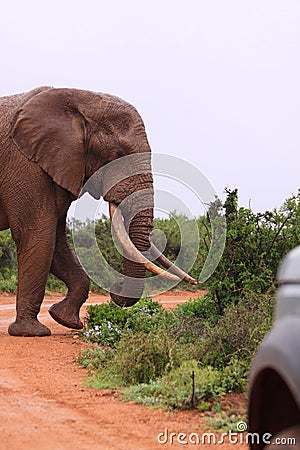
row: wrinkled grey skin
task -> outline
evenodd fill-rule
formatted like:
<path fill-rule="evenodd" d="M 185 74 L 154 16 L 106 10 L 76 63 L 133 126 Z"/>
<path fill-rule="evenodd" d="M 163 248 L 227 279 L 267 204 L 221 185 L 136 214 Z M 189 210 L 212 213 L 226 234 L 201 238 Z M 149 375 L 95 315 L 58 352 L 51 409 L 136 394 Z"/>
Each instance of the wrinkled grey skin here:
<path fill-rule="evenodd" d="M 0 230 L 10 228 L 17 247 L 18 267 L 17 313 L 15 322 L 10 325 L 9 334 L 19 336 L 41 336 L 50 334 L 50 330 L 39 322 L 37 318 L 44 295 L 48 274 L 51 273 L 67 284 L 68 292 L 64 299 L 50 308 L 50 314 L 59 323 L 69 328 L 80 329 L 82 325 L 79 316 L 80 307 L 88 297 L 89 280 L 67 241 L 65 232 L 67 211 L 70 205 L 78 196 L 84 184 L 98 169 L 122 156 L 139 153 L 151 154 L 142 119 L 133 106 L 116 97 L 81 90 L 41 87 L 26 93 L 0 98 Z M 149 248 L 149 237 L 153 223 L 153 189 L 150 156 L 145 165 L 145 174 L 134 176 L 119 183 L 104 194 L 105 200 L 119 204 L 129 195 L 142 189 L 150 189 L 149 208 L 137 214 L 130 223 L 129 232 L 131 239 L 139 250 L 144 251 Z M 132 305 L 141 297 L 144 285 L 145 270 L 140 264 L 124 259 L 124 275 L 140 279 L 133 281 L 117 280 L 114 284 L 112 297 L 118 304 Z M 90 192 L 96 199 L 102 195 L 101 188 L 108 181 L 104 179 Z M 126 221 L 126 215 L 130 216 L 130 201 L 127 210 L 122 211 Z"/>

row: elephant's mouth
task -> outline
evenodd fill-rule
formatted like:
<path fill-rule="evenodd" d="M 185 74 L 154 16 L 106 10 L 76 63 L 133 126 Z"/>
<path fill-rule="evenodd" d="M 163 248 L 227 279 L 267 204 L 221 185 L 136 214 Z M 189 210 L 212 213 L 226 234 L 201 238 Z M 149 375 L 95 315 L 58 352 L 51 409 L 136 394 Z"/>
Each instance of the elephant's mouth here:
<path fill-rule="evenodd" d="M 113 229 L 118 240 L 123 250 L 125 256 L 139 264 L 154 274 L 162 276 L 167 279 L 173 281 L 179 281 L 183 280 L 195 285 L 199 282 L 193 278 L 166 258 L 152 243 L 148 252 L 150 256 L 164 267 L 167 271 L 160 268 L 152 262 L 138 250 L 130 238 L 124 225 L 121 212 L 115 203 L 110 202 L 109 207 L 110 217 Z"/>

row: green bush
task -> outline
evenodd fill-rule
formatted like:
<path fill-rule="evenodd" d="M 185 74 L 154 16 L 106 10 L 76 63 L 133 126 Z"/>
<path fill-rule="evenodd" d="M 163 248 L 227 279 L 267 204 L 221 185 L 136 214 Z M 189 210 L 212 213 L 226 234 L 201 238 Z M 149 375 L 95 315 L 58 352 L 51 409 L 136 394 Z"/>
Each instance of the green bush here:
<path fill-rule="evenodd" d="M 16 293 L 17 289 L 17 275 L 13 273 L 9 273 L 7 270 L 7 275 L 0 273 L 0 292 Z"/>
<path fill-rule="evenodd" d="M 99 386 L 111 386 L 110 379 L 118 380 L 118 386 L 125 386 L 133 384 L 146 383 L 159 377 L 170 370 L 179 363 L 176 353 L 176 345 L 165 329 L 162 329 L 158 332 L 130 331 L 124 331 L 114 349 L 109 349 L 101 350 L 96 346 L 93 350 L 89 349 L 81 352 L 78 361 L 84 367 L 96 370 L 94 377 L 94 383 Z"/>
<path fill-rule="evenodd" d="M 78 363 L 84 368 L 88 369 L 89 371 L 98 369 L 106 366 L 110 358 L 111 353 L 108 350 L 98 346 L 96 343 L 92 349 L 86 349 L 80 353 L 78 359 Z"/>
<path fill-rule="evenodd" d="M 146 333 L 142 331 L 136 332 L 129 332 L 123 335 L 117 348 L 114 360 L 114 366 L 115 370 L 119 375 L 124 386 L 142 383 L 146 383 L 159 377 L 170 369 L 176 362 L 176 355 L 174 351 L 174 343 L 163 329 L 160 333 L 153 332 Z"/>
<path fill-rule="evenodd" d="M 202 340 L 198 342 L 198 347 L 197 351 L 198 357 L 202 364 L 208 364 L 217 367 L 225 367 L 229 362 L 235 356 L 249 364 L 259 344 L 269 330 L 272 324 L 273 312 L 273 297 L 269 295 L 259 295 L 249 292 L 242 297 L 237 305 L 228 306 L 215 325 L 205 324 L 202 329 Z"/>
<path fill-rule="evenodd" d="M 206 295 L 203 295 L 198 298 L 194 299 L 190 299 L 186 302 L 179 305 L 173 310 L 174 314 L 179 317 L 191 318 L 205 319 L 214 324 L 218 317 L 218 310 L 214 301 L 211 297 Z"/>
<path fill-rule="evenodd" d="M 113 356 L 109 361 L 106 367 L 108 374 L 107 378 L 103 371 L 103 365 L 99 363 L 99 371 L 94 375 L 100 384 L 104 381 L 109 384 L 107 379 L 113 373 L 121 385 L 125 385 L 151 381 L 165 373 L 178 363 L 177 353 L 177 342 L 172 331 L 173 324 L 178 320 L 174 314 L 166 312 L 159 303 L 155 302 L 150 298 L 145 298 L 132 307 L 128 308 L 120 308 L 112 303 L 99 305 L 91 305 L 88 309 L 88 329 L 84 331 L 85 338 L 92 342 L 97 342 L 102 345 L 114 347 Z M 81 356 L 81 364 L 85 357 L 85 352 Z M 92 353 L 88 353 L 85 358 L 90 359 Z M 94 358 L 99 361 L 97 351 Z"/>
<path fill-rule="evenodd" d="M 129 315 L 129 309 L 118 306 L 113 302 L 111 301 L 107 303 L 93 305 L 89 305 L 87 309 L 87 322 L 88 328 L 92 328 L 97 325 L 100 326 L 109 322 L 122 329 L 124 328 L 128 319 Z"/>
<path fill-rule="evenodd" d="M 222 370 L 222 380 L 223 386 L 226 392 L 226 393 L 237 392 L 241 393 L 245 391 L 247 386 L 248 377 L 249 371 L 249 361 L 245 361 L 241 360 L 236 356 L 235 356 L 230 359 L 228 363 Z"/>
<path fill-rule="evenodd" d="M 154 332 L 162 328 L 164 323 L 165 327 L 172 323 L 172 318 L 157 301 L 153 301 L 151 297 L 143 298 L 131 308 L 129 308 L 129 316 L 128 320 L 126 324 L 127 329 L 131 330 L 134 332 L 141 332 L 148 333 L 152 331 Z"/>
<path fill-rule="evenodd" d="M 164 310 L 160 303 L 159 303 L 155 301 L 150 297 L 145 297 L 141 299 L 136 303 L 136 304 L 129 308 L 128 308 L 130 312 L 130 315 L 134 315 L 142 313 L 146 314 L 148 317 L 153 316 L 160 312 L 165 311 Z"/>
<path fill-rule="evenodd" d="M 249 208 L 238 207 L 238 191 L 226 189 L 227 197 L 223 205 L 219 204 L 219 214 L 225 213 L 227 223 L 226 246 L 220 262 L 217 268 L 206 284 L 208 294 L 217 305 L 219 313 L 223 314 L 227 306 L 238 303 L 244 292 L 252 291 L 260 296 L 274 291 L 274 285 L 279 264 L 286 253 L 300 243 L 300 192 L 286 201 L 279 210 L 267 211 L 263 213 L 255 213 Z"/>
<path fill-rule="evenodd" d="M 119 376 L 115 369 L 114 364 L 115 353 L 112 349 L 99 347 L 96 343 L 92 349 L 86 349 L 80 353 L 78 359 L 78 363 L 83 367 L 87 369 L 90 376 L 86 382 L 87 385 L 96 389 L 115 388 L 122 385 L 122 381 Z"/>
<path fill-rule="evenodd" d="M 57 292 L 62 292 L 62 293 L 67 291 L 67 286 L 61 281 L 57 278 L 51 274 L 49 274 L 46 286 L 46 293 Z"/>
<path fill-rule="evenodd" d="M 187 408 L 196 406 L 203 410 L 223 395 L 230 392 L 244 392 L 251 359 L 258 345 L 271 326 L 273 303 L 271 297 L 248 293 L 235 305 L 228 306 L 220 317 L 211 306 L 211 299 L 204 298 L 204 304 L 201 299 L 192 300 L 172 311 L 164 311 L 160 305 L 148 298 L 131 308 L 124 310 L 113 305 L 105 305 L 93 306 L 91 316 L 93 328 L 88 331 L 93 332 L 108 323 L 106 316 L 122 327 L 122 331 L 113 343 L 107 339 L 106 345 L 115 348 L 100 351 L 98 347 L 81 355 L 80 363 L 95 370 L 91 384 L 97 388 L 116 387 L 126 387 L 125 398 L 148 404 L 164 406 L 172 408 Z M 213 320 L 206 319 L 205 301 L 212 311 Z M 193 398 L 191 375 L 193 371 L 195 383 Z M 100 325 L 95 325 L 96 317 Z M 96 341 L 95 335 L 89 338 Z"/>
<path fill-rule="evenodd" d="M 105 322 L 100 325 L 96 325 L 92 328 L 89 329 L 83 332 L 83 334 L 86 339 L 95 343 L 98 343 L 104 346 L 115 347 L 119 341 L 121 337 L 122 330 L 120 329 L 109 321 Z"/>
<path fill-rule="evenodd" d="M 233 391 L 243 391 L 245 387 L 247 378 L 247 371 L 237 361 L 233 361 L 225 370 L 219 370 L 210 366 L 200 367 L 196 360 L 185 361 L 178 367 L 173 369 L 166 375 L 147 384 L 144 383 L 127 388 L 124 393 L 124 399 L 154 406 L 163 406 L 174 409 L 184 409 L 198 406 L 200 410 L 207 409 L 211 403 L 224 395 Z"/>
<path fill-rule="evenodd" d="M 15 269 L 16 267 L 16 250 L 15 245 L 12 239 L 10 230 L 5 230 L 0 232 L 0 273 L 3 273 L 4 270 L 11 269 Z"/>
<path fill-rule="evenodd" d="M 90 305 L 87 309 L 88 316 L 87 321 L 88 329 L 83 331 L 83 335 L 86 340 L 106 346 L 115 347 L 120 340 L 122 332 L 125 328 L 129 315 L 129 311 L 125 308 L 119 307 L 111 301 L 110 302 L 98 305 Z"/>
<path fill-rule="evenodd" d="M 9 230 L 5 230 L 0 232 L 0 292 L 16 293 L 17 287 L 17 264 L 16 249 Z"/>
<path fill-rule="evenodd" d="M 84 337 L 91 342 L 95 342 L 105 346 L 109 346 L 114 347 L 120 341 L 122 333 L 129 330 L 137 332 L 147 333 L 162 326 L 164 320 L 168 321 L 167 315 L 165 311 L 159 303 L 155 302 L 150 298 L 143 298 L 134 306 L 127 308 L 118 306 L 112 301 L 106 304 L 94 305 L 90 305 L 87 310 L 88 315 L 87 322 L 88 329 L 83 332 Z"/>

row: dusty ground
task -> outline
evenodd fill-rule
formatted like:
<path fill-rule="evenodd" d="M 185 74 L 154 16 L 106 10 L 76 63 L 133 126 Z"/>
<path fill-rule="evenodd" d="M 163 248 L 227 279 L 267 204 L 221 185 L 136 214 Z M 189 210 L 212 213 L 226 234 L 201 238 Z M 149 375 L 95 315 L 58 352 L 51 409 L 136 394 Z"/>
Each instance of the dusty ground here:
<path fill-rule="evenodd" d="M 173 413 L 159 410 L 152 410 L 145 407 L 120 401 L 117 393 L 92 390 L 84 386 L 83 382 L 86 378 L 86 371 L 80 368 L 75 361 L 79 352 L 85 346 L 76 334 L 57 324 L 52 320 L 47 311 L 50 305 L 60 299 L 61 295 L 46 296 L 40 315 L 40 320 L 52 330 L 52 336 L 41 338 L 28 338 L 10 337 L 7 333 L 7 327 L 14 318 L 15 296 L 6 294 L 0 294 L 0 450 L 81 450 L 100 449 L 153 450 L 163 448 L 202 448 L 219 447 L 223 449 L 241 449 L 247 446 L 228 442 L 226 438 L 224 444 L 215 445 L 191 444 L 186 445 L 178 443 L 178 439 L 195 442 L 196 434 L 202 439 L 202 432 L 207 432 L 206 422 L 202 413 L 191 411 Z M 195 295 L 189 292 L 163 294 L 155 298 L 169 308 Z M 240 396 L 227 399 L 227 408 L 231 401 L 232 414 L 245 403 L 245 397 Z M 107 301 L 107 297 L 91 295 L 88 304 Z M 161 435 L 161 444 L 156 437 L 168 429 L 168 444 L 163 444 L 166 434 Z M 186 433 L 187 437 L 177 435 L 181 432 Z M 83 309 L 82 316 L 86 313 Z"/>

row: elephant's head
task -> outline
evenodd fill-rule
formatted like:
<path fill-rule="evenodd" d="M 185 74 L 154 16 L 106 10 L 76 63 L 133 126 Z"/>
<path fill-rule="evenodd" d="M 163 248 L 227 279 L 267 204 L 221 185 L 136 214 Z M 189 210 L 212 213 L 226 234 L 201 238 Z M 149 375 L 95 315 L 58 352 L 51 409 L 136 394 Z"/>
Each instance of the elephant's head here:
<path fill-rule="evenodd" d="M 171 271 L 165 272 L 146 259 L 141 253 L 150 248 L 149 236 L 153 226 L 153 183 L 151 169 L 150 149 L 142 119 L 134 107 L 119 98 L 108 95 L 79 90 L 49 88 L 35 95 L 17 111 L 13 124 L 12 136 L 22 153 L 29 159 L 37 163 L 59 185 L 73 194 L 73 199 L 77 198 L 86 182 L 101 168 L 107 165 L 108 169 L 99 179 L 88 184 L 88 191 L 97 199 L 102 195 L 110 204 L 110 211 L 116 233 L 124 248 L 124 259 L 123 263 L 125 280 L 121 279 L 114 283 L 111 290 L 111 296 L 116 303 L 128 306 L 133 304 L 142 296 L 146 269 L 159 273 L 163 272 L 169 278 L 183 277 L 191 283 L 197 282 L 167 261 L 153 247 L 154 258 Z M 112 169 L 110 163 L 128 155 L 137 155 L 134 164 L 138 168 L 133 173 L 122 163 Z"/>

